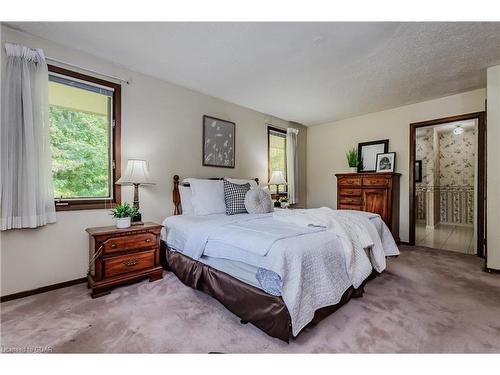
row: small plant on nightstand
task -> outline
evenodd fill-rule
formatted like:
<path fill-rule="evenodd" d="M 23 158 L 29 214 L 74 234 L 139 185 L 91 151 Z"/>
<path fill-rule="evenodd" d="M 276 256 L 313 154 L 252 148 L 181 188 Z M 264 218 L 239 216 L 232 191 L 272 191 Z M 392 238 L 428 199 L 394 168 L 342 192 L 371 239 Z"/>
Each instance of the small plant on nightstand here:
<path fill-rule="evenodd" d="M 289 206 L 289 202 L 288 197 L 285 196 L 280 198 L 280 202 L 281 208 L 288 208 Z"/>
<path fill-rule="evenodd" d="M 111 212 L 111 214 L 116 220 L 116 228 L 127 228 L 131 226 L 131 218 L 137 216 L 138 212 L 137 208 L 134 207 L 127 203 L 117 205 Z"/>
<path fill-rule="evenodd" d="M 356 173 L 357 171 L 358 166 L 361 164 L 361 160 L 358 160 L 358 156 L 356 148 L 352 148 L 346 152 L 346 156 L 350 170 L 352 173 Z"/>

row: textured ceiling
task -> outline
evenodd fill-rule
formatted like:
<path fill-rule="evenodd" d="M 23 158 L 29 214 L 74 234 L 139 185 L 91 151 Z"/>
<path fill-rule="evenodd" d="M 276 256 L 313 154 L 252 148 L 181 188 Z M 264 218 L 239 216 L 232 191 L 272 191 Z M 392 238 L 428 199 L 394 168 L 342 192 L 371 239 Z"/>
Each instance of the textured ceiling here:
<path fill-rule="evenodd" d="M 312 125 L 426 100 L 485 86 L 485 67 L 500 64 L 500 23 L 156 23 L 9 23 L 12 27 L 95 55 L 123 65 L 133 70 L 147 74 L 284 119 Z"/>

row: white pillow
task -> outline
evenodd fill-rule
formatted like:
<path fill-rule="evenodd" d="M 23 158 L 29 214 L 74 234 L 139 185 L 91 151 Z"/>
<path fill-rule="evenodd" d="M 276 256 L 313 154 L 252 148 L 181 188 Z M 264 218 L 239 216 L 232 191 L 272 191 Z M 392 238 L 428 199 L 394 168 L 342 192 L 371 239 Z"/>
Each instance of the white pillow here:
<path fill-rule="evenodd" d="M 194 208 L 192 202 L 192 192 L 190 187 L 188 186 L 179 186 L 179 191 L 181 200 L 182 214 L 194 214 Z"/>
<path fill-rule="evenodd" d="M 244 202 L 246 210 L 250 214 L 258 214 L 269 213 L 274 211 L 274 205 L 269 191 L 261 188 L 257 188 L 249 190 L 246 194 Z"/>
<path fill-rule="evenodd" d="M 244 179 L 237 179 L 225 177 L 226 180 L 234 184 L 243 185 L 247 183 L 251 184 L 250 185 L 250 188 L 253 189 L 258 187 L 257 182 L 254 180 L 248 179 L 250 180 Z"/>
<path fill-rule="evenodd" d="M 225 213 L 226 208 L 225 203 L 223 181 L 221 180 L 193 179 L 189 179 L 192 195 L 192 203 L 195 215 L 207 215 L 221 213 Z"/>

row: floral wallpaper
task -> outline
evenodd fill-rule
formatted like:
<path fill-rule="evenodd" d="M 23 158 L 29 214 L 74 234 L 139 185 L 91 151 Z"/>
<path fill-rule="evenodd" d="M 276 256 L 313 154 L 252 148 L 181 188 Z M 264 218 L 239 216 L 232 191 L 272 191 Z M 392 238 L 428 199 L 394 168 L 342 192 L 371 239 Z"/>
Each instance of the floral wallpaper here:
<path fill-rule="evenodd" d="M 460 135 L 456 135 L 451 132 L 439 133 L 439 186 L 474 186 L 474 164 L 476 148 L 475 143 L 475 129 L 465 131 Z M 433 133 L 432 129 L 420 130 L 416 143 L 416 160 L 422 160 L 422 185 L 426 186 L 433 185 L 434 164 Z"/>
<path fill-rule="evenodd" d="M 452 131 L 438 132 L 433 129 L 418 129 L 416 144 L 416 160 L 422 160 L 422 183 L 416 183 L 417 219 L 432 222 L 435 215 L 428 215 L 427 210 L 433 211 L 438 210 L 440 222 L 457 223 L 469 225 L 473 224 L 474 203 L 473 199 L 474 193 L 475 155 L 476 151 L 475 132 L 474 128 L 456 136 Z"/>
<path fill-rule="evenodd" d="M 416 184 L 424 186 L 432 185 L 432 177 L 434 168 L 433 157 L 434 159 L 433 144 L 433 129 L 418 129 L 418 137 L 416 143 L 416 160 L 422 160 L 422 182 Z"/>
<path fill-rule="evenodd" d="M 470 187 L 474 186 L 474 164 L 476 148 L 475 145 L 475 129 L 465 131 L 461 135 L 456 135 L 451 132 L 439 133 L 439 149 L 440 169 L 439 174 L 440 186 L 466 186 Z"/>

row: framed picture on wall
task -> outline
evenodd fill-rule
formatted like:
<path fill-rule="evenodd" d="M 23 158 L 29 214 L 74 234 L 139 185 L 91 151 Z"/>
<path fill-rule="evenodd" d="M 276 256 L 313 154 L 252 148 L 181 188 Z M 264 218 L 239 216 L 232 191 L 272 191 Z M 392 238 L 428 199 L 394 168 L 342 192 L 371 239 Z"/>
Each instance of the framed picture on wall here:
<path fill-rule="evenodd" d="M 207 166 L 229 168 L 235 168 L 235 123 L 228 121 L 205 115 L 203 117 L 203 138 L 202 165 Z"/>
<path fill-rule="evenodd" d="M 389 146 L 389 140 L 388 139 L 384 140 L 373 141 L 360 143 L 358 145 L 358 161 L 360 161 L 358 168 L 358 172 L 375 172 L 377 168 L 377 154 L 382 153 L 387 153 Z"/>
<path fill-rule="evenodd" d="M 395 163 L 396 153 L 394 152 L 390 152 L 386 153 L 381 153 L 377 154 L 376 159 L 376 172 L 394 172 L 395 168 Z"/>
<path fill-rule="evenodd" d="M 416 160 L 415 163 L 415 182 L 418 183 L 422 182 L 422 160 Z"/>

